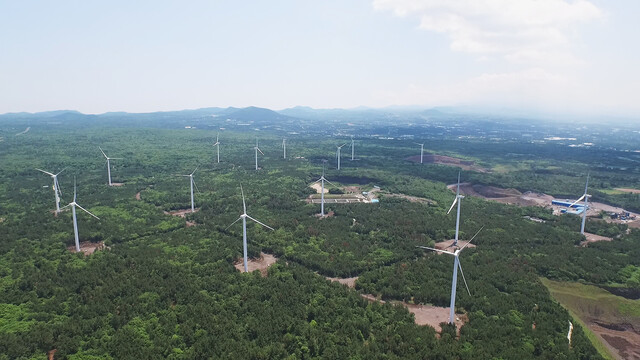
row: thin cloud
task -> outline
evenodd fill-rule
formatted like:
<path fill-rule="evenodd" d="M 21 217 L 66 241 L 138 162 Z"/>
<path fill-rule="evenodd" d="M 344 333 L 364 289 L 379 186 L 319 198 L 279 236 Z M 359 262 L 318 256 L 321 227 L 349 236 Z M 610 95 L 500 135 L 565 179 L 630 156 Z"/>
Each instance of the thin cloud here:
<path fill-rule="evenodd" d="M 560 0 L 390 0 L 374 0 L 373 5 L 376 10 L 391 11 L 398 16 L 419 17 L 419 28 L 447 35 L 450 41 L 451 50 L 474 54 L 480 57 L 488 55 L 498 55 L 510 62 L 537 65 L 540 60 L 550 64 L 550 59 L 558 58 L 556 65 L 573 65 L 580 62 L 568 49 L 572 39 L 573 30 L 577 25 L 590 22 L 603 17 L 603 12 L 589 1 L 583 0 L 570 1 Z"/>

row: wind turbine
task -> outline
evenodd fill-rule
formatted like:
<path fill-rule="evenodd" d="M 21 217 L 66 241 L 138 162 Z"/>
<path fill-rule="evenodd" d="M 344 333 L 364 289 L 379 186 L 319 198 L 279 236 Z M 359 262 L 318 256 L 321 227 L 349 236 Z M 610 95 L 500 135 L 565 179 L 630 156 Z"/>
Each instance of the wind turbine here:
<path fill-rule="evenodd" d="M 110 164 L 110 160 L 114 159 L 119 160 L 123 159 L 121 158 L 109 158 L 101 148 L 100 146 L 99 148 L 105 158 L 107 163 L 108 175 L 108 182 L 109 186 L 112 186 L 111 175 Z"/>
<path fill-rule="evenodd" d="M 286 159 L 286 140 L 284 137 L 282 142 L 283 152 L 283 159 Z"/>
<path fill-rule="evenodd" d="M 77 207 L 84 211 L 95 218 L 101 220 L 93 214 L 76 203 L 76 198 L 77 194 L 76 189 L 76 181 L 74 177 L 74 197 L 72 202 L 67 205 L 63 207 L 63 209 L 67 207 L 71 206 L 72 210 L 73 220 L 74 235 L 75 239 L 75 244 L 76 252 L 80 252 L 79 237 L 78 233 L 77 222 L 76 207 Z"/>
<path fill-rule="evenodd" d="M 450 213 L 453 208 L 456 204 L 457 203 L 456 227 L 455 230 L 455 238 L 453 243 L 452 246 L 457 246 L 459 231 L 460 215 L 460 211 L 461 199 L 465 198 L 464 197 L 463 195 L 460 195 L 460 173 L 459 171 L 458 178 L 456 196 L 450 208 L 447 213 L 448 214 Z"/>
<path fill-rule="evenodd" d="M 459 267 L 466 288 L 470 296 L 471 295 L 459 260 L 459 255 L 464 248 L 470 244 L 482 229 L 482 227 L 471 239 L 470 241 L 461 248 L 456 250 L 453 252 L 422 246 L 416 246 L 420 248 L 454 256 L 454 265 L 453 272 L 451 293 L 450 306 L 450 312 L 449 323 L 454 325 L 455 307 L 455 303 L 457 280 L 457 271 Z"/>
<path fill-rule="evenodd" d="M 56 213 L 60 213 L 60 205 L 59 207 L 61 193 L 59 185 L 57 178 L 58 175 L 66 169 L 62 170 L 56 174 L 49 172 L 36 168 L 36 170 L 37 170 L 48 175 L 52 177 L 53 181 L 53 188 L 55 197 L 56 205 Z"/>
<path fill-rule="evenodd" d="M 421 146 L 420 158 L 420 162 L 422 165 L 423 161 L 424 145 L 424 144 L 425 143 L 414 143 Z"/>
<path fill-rule="evenodd" d="M 354 159 L 354 149 L 355 145 L 354 140 L 352 135 L 351 137 L 351 161 L 355 160 Z"/>
<path fill-rule="evenodd" d="M 588 173 L 585 186 L 585 190 L 583 195 L 568 207 L 570 208 L 574 206 L 574 205 L 583 200 L 584 200 L 584 208 L 582 213 L 582 217 L 581 228 L 580 233 L 584 235 L 584 231 L 586 219 L 586 214 L 588 207 L 588 199 L 591 195 L 587 194 L 588 185 L 589 179 L 589 175 Z"/>
<path fill-rule="evenodd" d="M 217 163 L 221 162 L 220 161 L 220 153 L 219 149 L 220 143 L 218 137 L 219 139 L 219 132 L 216 137 L 216 141 L 212 146 L 218 147 L 217 148 Z"/>
<path fill-rule="evenodd" d="M 341 148 L 347 144 L 345 142 L 345 144 L 338 146 L 337 147 L 336 158 L 337 156 L 337 170 L 340 170 L 340 160 Z"/>
<path fill-rule="evenodd" d="M 195 210 L 194 203 L 194 189 L 195 183 L 193 177 L 194 173 L 197 171 L 198 167 L 196 167 L 192 173 L 187 175 L 182 175 L 182 176 L 191 178 L 190 179 L 190 185 L 191 205 L 191 210 L 192 214 Z M 196 188 L 197 190 L 197 185 Z"/>
<path fill-rule="evenodd" d="M 334 186 L 336 186 L 336 185 L 327 180 L 324 176 L 325 172 L 324 165 L 323 163 L 323 171 L 322 175 L 318 180 L 313 183 L 316 183 L 321 182 L 321 216 L 324 216 L 324 183 L 325 181 L 329 183 Z"/>
<path fill-rule="evenodd" d="M 248 218 L 253 221 L 271 230 L 275 230 L 273 228 L 253 218 L 247 214 L 246 209 L 246 205 L 242 185 L 241 186 L 241 190 L 243 202 L 243 212 L 238 219 L 237 219 L 226 228 L 227 229 L 233 225 L 240 220 L 242 220 L 243 230 L 243 253 L 244 273 L 248 272 L 247 255 L 247 244 L 246 223 L 246 219 Z"/>
<path fill-rule="evenodd" d="M 254 148 L 255 152 L 255 170 L 258 170 L 258 152 L 259 152 L 263 155 L 265 154 L 259 149 L 258 144 L 258 140 L 256 136 L 256 144 Z"/>

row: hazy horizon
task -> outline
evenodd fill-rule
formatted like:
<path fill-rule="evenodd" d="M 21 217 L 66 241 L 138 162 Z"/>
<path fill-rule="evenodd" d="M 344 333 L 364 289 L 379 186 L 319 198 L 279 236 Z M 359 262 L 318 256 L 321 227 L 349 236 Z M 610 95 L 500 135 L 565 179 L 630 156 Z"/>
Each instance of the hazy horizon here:
<path fill-rule="evenodd" d="M 381 109 L 392 106 L 485 108 L 546 114 L 640 116 L 640 106 L 634 98 L 640 90 L 640 74 L 636 65 L 640 56 L 635 19 L 640 3 L 631 1 L 609 2 L 598 0 L 526 0 L 515 3 L 499 1 L 382 0 L 332 1 L 317 3 L 284 1 L 248 4 L 197 1 L 188 4 L 143 2 L 76 3 L 72 2 L 0 3 L 0 45 L 4 49 L 1 61 L 0 114 L 15 112 L 36 112 L 69 109 L 84 113 L 173 111 L 214 107 L 262 107 L 276 110 L 302 106 L 322 109 L 367 107 Z"/>

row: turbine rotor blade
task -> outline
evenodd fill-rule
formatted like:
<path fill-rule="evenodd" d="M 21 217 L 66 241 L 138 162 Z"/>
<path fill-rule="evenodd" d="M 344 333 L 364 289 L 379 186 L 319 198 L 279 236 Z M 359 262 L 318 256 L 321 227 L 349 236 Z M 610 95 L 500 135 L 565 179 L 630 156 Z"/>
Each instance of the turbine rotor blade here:
<path fill-rule="evenodd" d="M 240 217 L 237 219 L 228 226 L 224 229 L 226 230 L 236 223 L 242 218 Z"/>
<path fill-rule="evenodd" d="M 328 183 L 332 185 L 333 186 L 338 187 L 338 186 L 334 184 L 325 178 L 324 180 Z"/>
<path fill-rule="evenodd" d="M 62 210 L 72 205 L 70 204 L 68 204 L 64 206 L 59 209 Z"/>
<path fill-rule="evenodd" d="M 471 295 L 470 291 L 467 284 L 463 271 L 461 265 L 460 261 L 458 259 L 458 265 L 463 279 L 464 283 L 469 295 Z"/>
<path fill-rule="evenodd" d="M 263 156 L 264 154 L 260 149 L 256 147 L 256 150 L 262 154 Z"/>
<path fill-rule="evenodd" d="M 273 228 L 255 219 L 248 215 L 246 215 L 247 217 L 248 218 L 257 223 L 271 230 L 275 230 Z"/>
<path fill-rule="evenodd" d="M 60 174 L 61 173 L 67 169 L 65 168 L 64 167 L 61 171 L 54 175 L 56 175 L 56 176 Z"/>
<path fill-rule="evenodd" d="M 454 253 L 447 251 L 434 248 L 423 246 L 415 246 L 418 248 L 434 251 L 451 255 L 455 255 Z"/>
<path fill-rule="evenodd" d="M 99 220 L 100 220 L 99 218 L 87 210 L 82 207 L 78 204 L 76 203 L 75 205 L 79 208 L 95 218 Z"/>
<path fill-rule="evenodd" d="M 196 172 L 199 167 L 198 165 L 190 175 L 192 175 Z"/>
<path fill-rule="evenodd" d="M 245 199 L 242 186 L 241 184 L 241 191 L 243 203 L 243 214 L 246 214 L 246 206 Z"/>
<path fill-rule="evenodd" d="M 569 208 L 573 207 L 575 205 L 579 202 L 583 200 L 586 196 L 586 194 L 583 195 L 573 203 L 569 206 Z"/>
<path fill-rule="evenodd" d="M 202 194 L 202 193 L 198 188 L 196 184 L 195 180 L 192 180 L 195 188 L 196 189 L 198 193 Z"/>
<path fill-rule="evenodd" d="M 41 169 L 36 168 L 36 170 L 40 171 L 46 174 L 51 176 L 55 176 L 55 174 L 45 171 Z"/>
<path fill-rule="evenodd" d="M 459 250 L 461 251 L 468 245 L 471 243 L 484 227 L 483 225 L 470 240 Z"/>
<path fill-rule="evenodd" d="M 450 208 L 447 213 L 448 214 L 450 213 L 453 208 L 456 204 L 458 200 L 458 196 L 457 195 L 453 202 Z"/>
<path fill-rule="evenodd" d="M 99 148 L 100 150 L 103 155 L 106 159 L 110 159 L 108 157 L 105 153 L 101 148 L 100 146 Z"/>
<path fill-rule="evenodd" d="M 62 193 L 59 183 L 57 179 L 57 176 L 55 179 L 56 187 L 56 189 L 61 197 Z"/>

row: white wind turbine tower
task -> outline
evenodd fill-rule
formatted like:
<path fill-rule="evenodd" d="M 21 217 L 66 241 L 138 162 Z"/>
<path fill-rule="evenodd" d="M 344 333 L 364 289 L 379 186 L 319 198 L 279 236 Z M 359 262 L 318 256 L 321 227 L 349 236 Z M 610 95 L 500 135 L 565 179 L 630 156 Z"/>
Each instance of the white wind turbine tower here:
<path fill-rule="evenodd" d="M 195 183 L 193 177 L 194 173 L 197 171 L 198 167 L 196 167 L 192 173 L 187 175 L 182 175 L 182 176 L 191 178 L 190 179 L 190 185 L 191 205 L 191 210 L 192 214 L 195 210 L 194 201 L 194 189 Z M 197 185 L 196 188 L 197 190 Z"/>
<path fill-rule="evenodd" d="M 283 152 L 283 159 L 286 159 L 286 140 L 284 137 L 282 142 Z"/>
<path fill-rule="evenodd" d="M 449 323 L 454 325 L 455 315 L 455 303 L 457 280 L 457 271 L 459 267 L 466 288 L 470 296 L 471 295 L 459 260 L 459 254 L 466 246 L 470 244 L 482 229 L 482 227 L 462 248 L 458 249 L 453 252 L 422 246 L 416 246 L 419 248 L 430 250 L 454 256 L 454 265 L 453 272 L 451 293 L 450 306 L 450 310 Z"/>
<path fill-rule="evenodd" d="M 456 204 L 457 202 L 457 211 L 456 220 L 455 237 L 454 242 L 451 246 L 457 246 L 458 239 L 459 233 L 460 215 L 460 211 L 461 201 L 464 197 L 463 195 L 460 195 L 460 173 L 459 171 L 458 178 L 458 179 L 456 195 L 455 199 L 447 213 L 448 214 L 450 213 L 453 208 Z"/>
<path fill-rule="evenodd" d="M 321 216 L 324 216 L 324 187 L 325 189 L 324 183 L 325 181 L 334 186 L 336 186 L 336 185 L 327 180 L 324 175 L 325 173 L 324 164 L 323 166 L 323 171 L 322 175 L 318 180 L 313 183 L 316 183 L 321 182 Z"/>
<path fill-rule="evenodd" d="M 569 206 L 569 209 L 579 202 L 583 200 L 584 200 L 584 209 L 582 213 L 582 217 L 581 228 L 580 233 L 584 235 L 584 231 L 586 219 L 586 215 L 588 207 L 588 199 L 591 195 L 587 194 L 588 185 L 589 179 L 589 175 L 588 173 L 585 186 L 585 190 L 583 195 L 573 203 Z"/>
<path fill-rule="evenodd" d="M 100 146 L 99 148 L 105 158 L 107 163 L 108 177 L 108 182 L 109 186 L 112 186 L 111 175 L 110 164 L 110 160 L 114 159 L 116 160 L 120 160 L 123 158 L 109 158 L 101 148 Z"/>
<path fill-rule="evenodd" d="M 241 190 L 243 202 L 243 212 L 238 219 L 237 219 L 224 230 L 226 230 L 240 220 L 242 220 L 243 230 L 243 255 L 244 273 L 248 272 L 247 255 L 247 240 L 246 223 L 246 219 L 248 218 L 253 221 L 271 230 L 275 230 L 273 228 L 253 218 L 247 214 L 246 209 L 246 205 L 242 185 L 241 186 Z"/>
<path fill-rule="evenodd" d="M 265 154 L 259 149 L 258 144 L 258 140 L 256 136 L 256 144 L 254 148 L 255 152 L 255 170 L 258 170 L 258 152 L 259 152 L 263 155 Z"/>
<path fill-rule="evenodd" d="M 424 145 L 424 144 L 425 143 L 414 143 L 421 146 L 420 158 L 420 162 L 422 165 L 423 161 Z"/>
<path fill-rule="evenodd" d="M 337 156 L 337 170 L 340 170 L 341 151 L 341 148 L 347 144 L 345 142 L 345 144 L 338 146 L 337 147 L 336 158 Z"/>
<path fill-rule="evenodd" d="M 36 168 L 36 170 L 37 170 L 48 175 L 52 177 L 53 181 L 53 188 L 55 197 L 56 205 L 56 213 L 60 213 L 60 205 L 59 207 L 61 193 L 59 185 L 57 178 L 58 175 L 66 169 L 62 170 L 56 174 L 49 172 Z"/>
<path fill-rule="evenodd" d="M 77 222 L 76 207 L 77 207 L 84 211 L 95 218 L 101 220 L 93 214 L 76 203 L 76 198 L 77 194 L 76 189 L 76 182 L 74 177 L 74 197 L 73 201 L 64 207 L 63 209 L 67 207 L 71 206 L 73 218 L 73 223 L 75 242 L 75 246 L 76 252 L 80 252 L 79 238 L 78 231 Z"/>
<path fill-rule="evenodd" d="M 352 135 L 351 137 L 351 161 L 353 161 L 355 159 L 354 156 L 355 153 L 354 150 L 355 145 L 354 140 Z"/>
<path fill-rule="evenodd" d="M 211 146 L 215 146 L 217 149 L 217 163 L 220 163 L 220 147 L 219 136 L 219 132 L 216 137 L 216 142 Z"/>

